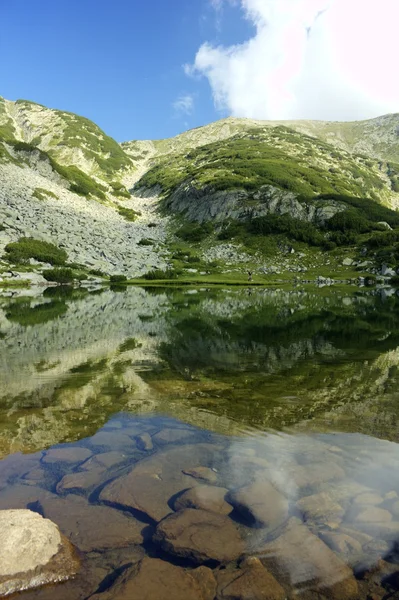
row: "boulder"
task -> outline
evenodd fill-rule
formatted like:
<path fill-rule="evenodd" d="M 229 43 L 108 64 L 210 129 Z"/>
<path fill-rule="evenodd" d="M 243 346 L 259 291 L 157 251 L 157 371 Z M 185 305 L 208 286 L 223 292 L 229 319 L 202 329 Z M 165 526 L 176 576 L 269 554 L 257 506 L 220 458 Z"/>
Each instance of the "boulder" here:
<path fill-rule="evenodd" d="M 240 568 L 228 569 L 222 570 L 217 572 L 217 596 L 218 600 L 285 600 L 286 596 L 285 591 L 272 575 L 268 572 L 259 559 L 255 557 L 249 557 L 240 564 Z"/>
<path fill-rule="evenodd" d="M 209 582 L 213 573 L 208 568 L 205 576 L 204 567 L 198 577 L 193 575 L 196 571 L 187 571 L 182 568 L 159 559 L 146 557 L 131 569 L 126 571 L 118 578 L 109 591 L 92 596 L 90 600 L 213 600 L 212 591 Z"/>
<path fill-rule="evenodd" d="M 226 516 L 213 513 L 199 509 L 185 509 L 169 516 L 159 523 L 152 540 L 161 546 L 164 551 L 174 556 L 188 559 L 200 564 L 209 561 L 216 561 L 220 563 L 226 563 L 238 558 L 244 550 L 244 544 L 237 527 L 233 521 Z"/>
<path fill-rule="evenodd" d="M 188 438 L 188 437 L 192 436 L 193 432 L 185 429 L 171 428 L 165 428 L 151 437 L 156 443 L 160 444 L 177 443 Z"/>
<path fill-rule="evenodd" d="M 122 452 L 118 451 L 109 451 L 111 452 L 100 453 L 93 456 L 80 466 L 80 470 L 89 470 L 102 468 L 105 470 L 111 468 L 120 464 L 127 460 L 127 455 Z"/>
<path fill-rule="evenodd" d="M 310 532 L 308 528 L 298 519 L 293 517 L 289 520 L 281 534 L 278 538 L 263 545 L 261 556 L 262 563 L 269 568 L 280 583 L 285 583 L 288 588 L 300 591 L 306 589 L 317 594 L 322 594 L 330 600 L 350 600 L 358 598 L 358 587 L 352 571 L 324 542 Z"/>
<path fill-rule="evenodd" d="M 220 447 L 210 444 L 195 444 L 175 447 L 170 449 L 161 451 L 137 463 L 127 475 L 121 476 L 104 487 L 100 495 L 100 501 L 120 505 L 139 511 L 155 522 L 159 521 L 172 511 L 169 502 L 172 497 L 183 491 L 198 485 L 198 481 L 182 472 L 197 464 L 200 458 L 202 464 L 211 466 Z"/>
<path fill-rule="evenodd" d="M 370 506 L 360 510 L 355 519 L 356 522 L 361 522 L 365 523 L 374 522 L 374 523 L 378 522 L 388 522 L 392 521 L 392 514 L 388 511 L 384 509 L 372 506 Z"/>
<path fill-rule="evenodd" d="M 379 494 L 374 492 L 368 492 L 360 494 L 353 500 L 354 504 L 361 505 L 378 505 L 383 503 L 384 502 L 384 498 Z"/>
<path fill-rule="evenodd" d="M 59 482 L 56 487 L 56 491 L 60 494 L 67 493 L 73 490 L 80 492 L 85 492 L 100 484 L 104 477 L 104 470 L 101 466 L 100 468 L 87 471 L 75 472 L 64 476 Z"/>
<path fill-rule="evenodd" d="M 271 530 L 282 524 L 288 517 L 288 501 L 270 482 L 264 481 L 256 481 L 229 494 L 227 499 L 234 507 L 246 517 L 250 519 L 256 526 L 265 527 Z"/>
<path fill-rule="evenodd" d="M 153 443 L 151 437 L 148 433 L 145 433 L 138 435 L 135 437 L 136 445 L 139 450 L 145 451 L 149 451 L 153 449 Z"/>
<path fill-rule="evenodd" d="M 190 489 L 185 492 L 174 501 L 174 510 L 181 510 L 187 508 L 201 509 L 220 514 L 227 515 L 231 513 L 234 508 L 225 500 L 228 489 L 215 486 L 205 485 L 200 485 Z"/>
<path fill-rule="evenodd" d="M 16 509 L 0 511 L 0 596 L 6 596 L 24 590 L 40 587 L 47 584 L 65 581 L 76 574 L 79 569 L 79 562 L 73 547 L 61 534 L 56 524 L 29 510 Z"/>
<path fill-rule="evenodd" d="M 338 504 L 327 492 L 322 492 L 320 493 L 304 497 L 297 501 L 296 505 L 306 521 L 314 521 L 320 524 L 328 524 L 341 522 L 345 511 L 340 504 Z"/>

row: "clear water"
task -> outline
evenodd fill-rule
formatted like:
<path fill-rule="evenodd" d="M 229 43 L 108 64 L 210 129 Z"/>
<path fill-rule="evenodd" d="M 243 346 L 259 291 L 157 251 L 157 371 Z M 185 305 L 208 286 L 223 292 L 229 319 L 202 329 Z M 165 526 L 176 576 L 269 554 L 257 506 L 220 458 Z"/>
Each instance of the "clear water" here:
<path fill-rule="evenodd" d="M 82 570 L 76 581 L 23 594 L 22 598 L 83 600 L 98 592 L 98 598 L 125 598 L 116 586 L 117 576 L 145 556 L 156 557 L 189 570 L 200 563 L 166 550 L 153 536 L 157 522 L 179 507 L 178 500 L 186 489 L 201 486 L 202 502 L 212 509 L 227 512 L 242 541 L 242 552 L 226 564 L 220 556 L 204 561 L 220 579 L 222 571 L 235 572 L 243 556 L 257 556 L 289 596 L 314 599 L 352 597 L 355 584 L 358 598 L 399 598 L 399 423 L 399 298 L 394 292 L 327 289 L 128 289 L 116 291 L 74 291 L 51 288 L 39 296 L 27 296 L 23 291 L 0 299 L 0 509 L 28 507 L 55 521 L 81 552 Z M 225 496 L 216 507 L 211 486 L 225 489 Z M 127 518 L 135 531 L 128 536 L 119 517 Z M 247 581 L 246 598 L 261 598 Z M 294 539 L 309 550 L 294 554 Z M 199 476 L 185 473 L 203 466 Z M 111 482 L 119 481 L 116 494 Z"/>

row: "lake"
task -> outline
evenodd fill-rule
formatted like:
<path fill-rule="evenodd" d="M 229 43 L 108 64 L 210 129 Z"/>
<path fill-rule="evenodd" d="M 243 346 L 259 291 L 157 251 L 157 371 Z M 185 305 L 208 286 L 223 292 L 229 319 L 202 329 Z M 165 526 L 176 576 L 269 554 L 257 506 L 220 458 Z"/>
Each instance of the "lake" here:
<path fill-rule="evenodd" d="M 28 508 L 55 522 L 76 548 L 81 565 L 76 579 L 20 594 L 23 600 L 100 600 L 214 600 L 355 599 L 376 600 L 399 598 L 399 295 L 392 290 L 308 287 L 289 288 L 125 288 L 88 290 L 53 287 L 44 291 L 4 290 L 0 296 L 0 509 Z"/>

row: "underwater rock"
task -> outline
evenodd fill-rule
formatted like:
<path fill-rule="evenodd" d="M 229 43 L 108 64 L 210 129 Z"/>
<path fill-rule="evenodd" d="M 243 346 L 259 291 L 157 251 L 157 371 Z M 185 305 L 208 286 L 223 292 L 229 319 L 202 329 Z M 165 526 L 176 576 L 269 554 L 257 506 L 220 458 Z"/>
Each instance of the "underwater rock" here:
<path fill-rule="evenodd" d="M 174 501 L 174 510 L 181 510 L 187 508 L 201 509 L 220 514 L 227 515 L 231 513 L 233 508 L 226 500 L 226 494 L 228 493 L 228 489 L 209 485 L 200 485 L 190 489 L 185 492 Z"/>
<path fill-rule="evenodd" d="M 297 507 L 306 521 L 314 521 L 320 524 L 340 523 L 345 512 L 341 505 L 336 502 L 329 494 L 325 492 L 303 497 L 296 504 Z"/>
<path fill-rule="evenodd" d="M 71 464 L 78 464 L 88 459 L 92 454 L 92 453 L 89 449 L 81 447 L 65 447 L 63 448 L 49 449 L 42 458 L 42 462 L 46 464 L 64 463 Z"/>
<path fill-rule="evenodd" d="M 44 516 L 54 521 L 73 544 L 83 551 L 88 552 L 95 550 L 100 550 L 123 547 L 142 543 L 144 538 L 142 532 L 146 525 L 137 520 L 132 516 L 127 516 L 122 512 L 109 507 L 90 504 L 82 497 L 71 494 L 64 498 L 50 497 L 40 502 Z"/>
<path fill-rule="evenodd" d="M 17 509 L 0 511 L 0 598 L 20 591 L 40 587 L 47 584 L 65 581 L 76 574 L 79 569 L 79 561 L 71 544 L 61 534 L 56 524 L 29 510 L 21 510 Z"/>
<path fill-rule="evenodd" d="M 261 527 L 265 527 L 271 530 L 282 524 L 288 517 L 288 501 L 280 492 L 276 490 L 270 482 L 264 481 L 257 481 L 249 485 L 241 488 L 230 493 L 227 498 L 230 503 L 249 520 L 253 520 L 255 525 Z"/>
<path fill-rule="evenodd" d="M 281 584 L 287 585 L 287 589 L 306 589 L 323 595 L 327 598 L 333 600 L 355 600 L 358 596 L 358 586 L 351 569 L 322 541 L 316 536 L 297 518 L 293 517 L 289 520 L 280 536 L 276 539 L 263 545 L 260 553 L 262 562 L 273 574 Z"/>
<path fill-rule="evenodd" d="M 244 544 L 237 527 L 229 517 L 198 509 L 185 509 L 169 516 L 159 523 L 152 540 L 161 546 L 164 551 L 175 556 L 188 559 L 200 564 L 209 561 L 216 561 L 220 563 L 226 563 L 238 558 L 244 550 Z"/>
<path fill-rule="evenodd" d="M 241 562 L 240 568 L 228 569 L 222 570 L 217 572 L 217 600 L 285 600 L 286 595 L 284 590 L 274 577 L 269 573 L 258 558 L 254 557 L 250 557 Z"/>
<path fill-rule="evenodd" d="M 180 442 L 184 440 L 193 435 L 193 432 L 186 429 L 170 428 L 165 428 L 151 437 L 156 443 L 161 444 L 175 443 Z"/>
<path fill-rule="evenodd" d="M 109 591 L 92 596 L 90 600 L 209 600 L 213 600 L 212 591 L 212 572 L 208 569 L 201 567 L 202 571 L 195 576 L 195 571 L 189 571 L 159 559 L 146 557 L 133 567 L 124 572 L 115 582 Z"/>
<path fill-rule="evenodd" d="M 200 484 L 195 479 L 182 473 L 182 470 L 190 469 L 194 465 L 198 464 L 198 459 L 203 464 L 211 466 L 220 447 L 210 444 L 194 444 L 192 445 L 183 445 L 161 451 L 136 463 L 129 473 L 116 479 L 104 487 L 100 495 L 101 501 L 127 507 L 142 512 L 153 521 L 158 522 L 172 512 L 169 502 L 171 498 L 181 492 Z"/>
<path fill-rule="evenodd" d="M 151 437 L 148 433 L 145 433 L 138 435 L 135 437 L 136 445 L 139 450 L 145 451 L 149 451 L 153 449 L 153 445 Z"/>
<path fill-rule="evenodd" d="M 207 467 L 199 466 L 187 470 L 183 470 L 183 473 L 192 477 L 196 479 L 200 479 L 209 483 L 215 483 L 217 480 L 217 474 L 211 469 Z"/>

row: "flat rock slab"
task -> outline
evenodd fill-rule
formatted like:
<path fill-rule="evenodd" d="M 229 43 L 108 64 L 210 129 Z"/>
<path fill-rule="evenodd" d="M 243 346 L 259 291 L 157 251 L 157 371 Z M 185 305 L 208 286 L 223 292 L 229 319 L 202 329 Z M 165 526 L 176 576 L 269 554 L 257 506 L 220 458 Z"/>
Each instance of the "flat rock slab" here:
<path fill-rule="evenodd" d="M 80 466 L 80 470 L 89 470 L 96 469 L 100 468 L 107 469 L 117 466 L 127 461 L 129 456 L 124 453 L 119 451 L 111 451 L 109 452 L 96 454 Z"/>
<path fill-rule="evenodd" d="M 175 556 L 185 558 L 200 564 L 209 561 L 216 561 L 220 563 L 226 563 L 238 558 L 244 552 L 244 544 L 236 525 L 229 517 L 198 509 L 184 509 L 166 518 L 158 524 L 153 538 L 154 542 L 160 545 L 163 550 Z"/>
<path fill-rule="evenodd" d="M 177 443 L 185 440 L 186 442 L 188 438 L 193 435 L 193 432 L 184 429 L 172 428 L 165 428 L 160 431 L 152 436 L 152 440 L 158 444 L 162 444 Z"/>
<path fill-rule="evenodd" d="M 301 498 L 296 504 L 297 507 L 307 521 L 313 521 L 325 524 L 341 522 L 342 518 L 345 513 L 345 509 L 339 504 L 326 492 L 322 492 L 317 494 L 312 495 Z"/>
<path fill-rule="evenodd" d="M 287 499 L 269 482 L 265 481 L 258 481 L 230 493 L 227 500 L 240 512 L 250 520 L 253 520 L 255 525 L 267 528 L 271 530 L 277 527 L 287 520 L 289 504 Z"/>
<path fill-rule="evenodd" d="M 92 596 L 90 600 L 213 600 L 215 595 L 216 581 L 213 586 L 209 583 L 213 578 L 212 572 L 206 568 L 207 573 L 201 572 L 198 577 L 194 575 L 195 571 L 187 571 L 182 568 L 158 559 L 144 558 L 140 563 L 126 572 L 119 578 L 108 592 Z"/>
<path fill-rule="evenodd" d="M 109 503 L 134 509 L 143 513 L 153 521 L 158 522 L 172 512 L 169 502 L 176 494 L 199 484 L 196 480 L 182 472 L 198 464 L 199 458 L 203 464 L 211 466 L 220 447 L 210 444 L 194 444 L 181 446 L 161 451 L 138 462 L 127 475 L 118 478 L 104 487 L 100 495 L 100 500 Z"/>
<path fill-rule="evenodd" d="M 280 536 L 275 540 L 265 544 L 259 554 L 264 565 L 269 568 L 280 583 L 285 582 L 288 588 L 294 588 L 298 590 L 306 589 L 315 593 L 323 594 L 331 600 L 350 600 L 358 598 L 358 587 L 352 571 L 345 563 L 316 536 L 312 534 L 309 530 L 299 519 L 291 518 L 288 522 Z"/>
<path fill-rule="evenodd" d="M 29 510 L 22 509 L 0 511 L 0 596 L 5 596 L 23 590 L 39 587 L 46 584 L 64 581 L 76 574 L 79 568 L 79 562 L 71 545 L 61 534 L 56 524 Z"/>
<path fill-rule="evenodd" d="M 196 479 L 202 480 L 209 483 L 215 483 L 217 480 L 217 476 L 216 472 L 211 469 L 207 467 L 199 466 L 200 467 L 195 467 L 187 470 L 183 470 L 183 473 L 192 477 Z"/>
<path fill-rule="evenodd" d="M 99 485 L 104 479 L 105 476 L 107 481 L 109 477 L 101 466 L 97 469 L 93 469 L 89 471 L 74 472 L 64 476 L 59 482 L 56 487 L 57 493 L 62 494 L 67 493 L 73 490 L 84 493 Z"/>
<path fill-rule="evenodd" d="M 120 511 L 104 506 L 88 504 L 84 498 L 71 494 L 65 498 L 51 497 L 40 501 L 44 516 L 54 521 L 73 544 L 77 546 L 80 550 L 88 552 L 96 550 L 103 550 L 113 548 L 119 548 L 142 543 L 144 538 L 142 532 L 146 525 L 131 516 L 127 516 Z"/>
<path fill-rule="evenodd" d="M 90 438 L 90 444 L 95 447 L 107 447 L 115 449 L 128 449 L 136 446 L 134 442 L 133 442 L 132 438 L 125 434 L 117 430 L 115 431 L 100 431 Z"/>
<path fill-rule="evenodd" d="M 240 568 L 222 570 L 217 572 L 217 600 L 285 600 L 286 596 L 284 589 L 266 569 L 258 558 L 253 557 L 247 559 L 241 563 Z"/>
<path fill-rule="evenodd" d="M 80 447 L 67 448 L 51 449 L 46 452 L 42 459 L 42 463 L 48 464 L 65 463 L 70 465 L 74 464 L 78 464 L 88 459 L 92 454 L 92 453 L 89 449 Z"/>
<path fill-rule="evenodd" d="M 40 459 L 43 453 L 39 453 L 32 455 L 27 455 L 16 453 L 0 460 L 0 489 L 7 486 L 10 478 L 15 479 L 15 477 L 23 477 L 31 470 L 40 466 Z"/>
<path fill-rule="evenodd" d="M 224 515 L 227 515 L 231 513 L 233 509 L 232 505 L 226 501 L 226 496 L 228 493 L 228 489 L 220 487 L 208 485 L 200 485 L 190 489 L 185 492 L 174 501 L 174 510 L 181 510 L 187 508 L 201 509 Z"/>

